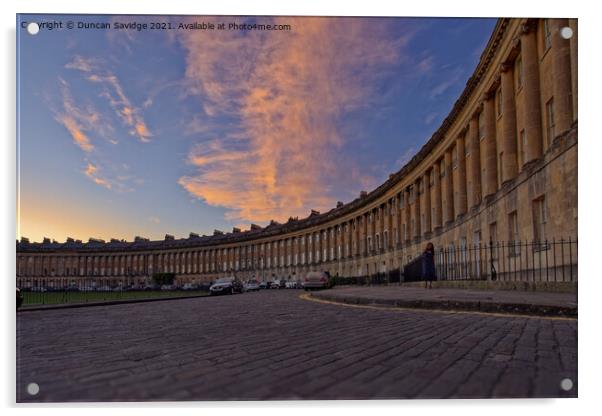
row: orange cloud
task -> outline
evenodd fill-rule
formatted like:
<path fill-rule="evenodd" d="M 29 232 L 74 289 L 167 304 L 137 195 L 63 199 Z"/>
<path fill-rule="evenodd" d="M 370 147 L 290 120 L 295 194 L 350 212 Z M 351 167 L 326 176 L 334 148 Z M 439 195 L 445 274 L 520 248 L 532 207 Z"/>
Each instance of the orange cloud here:
<path fill-rule="evenodd" d="M 392 39 L 387 37 L 385 31 L 360 19 L 292 18 L 286 17 L 263 23 L 290 24 L 294 30 L 278 32 L 248 32 L 243 35 L 233 31 L 186 32 L 181 40 L 187 51 L 186 75 L 190 83 L 190 92 L 201 96 L 204 117 L 227 115 L 239 120 L 236 133 L 194 146 L 187 160 L 195 169 L 194 173 L 180 178 L 179 183 L 191 194 L 213 205 L 227 208 L 227 219 L 238 222 L 253 221 L 285 220 L 290 216 L 306 216 L 310 209 L 326 210 L 335 206 L 337 181 L 351 181 L 347 174 L 351 167 L 341 162 L 340 152 L 346 141 L 337 128 L 340 117 L 373 101 L 373 86 L 380 70 L 398 60 L 407 38 Z"/>
<path fill-rule="evenodd" d="M 82 132 L 82 129 L 76 121 L 72 117 L 65 115 L 61 115 L 56 117 L 65 127 L 71 135 L 75 144 L 79 146 L 83 151 L 87 152 L 91 152 L 94 148 L 87 136 Z"/>
<path fill-rule="evenodd" d="M 97 64 L 94 60 L 84 58 L 76 54 L 71 62 L 65 65 L 65 68 L 71 69 L 75 69 L 84 72 L 91 72 Z"/>
<path fill-rule="evenodd" d="M 90 139 L 84 131 L 95 130 L 107 130 L 100 122 L 100 115 L 92 108 L 81 108 L 76 106 L 70 92 L 68 83 L 62 79 L 59 79 L 61 85 L 62 107 L 62 111 L 56 113 L 55 119 L 63 125 L 71 135 L 74 142 L 77 145 L 85 152 L 90 153 L 94 148 Z"/>
<path fill-rule="evenodd" d="M 98 167 L 90 163 L 88 163 L 85 170 L 84 171 L 85 175 L 91 179 L 91 180 L 97 184 L 102 186 L 108 189 L 111 189 L 112 187 L 111 183 L 105 179 L 102 178 L 98 176 Z"/>
<path fill-rule="evenodd" d="M 118 78 L 109 71 L 102 71 L 98 68 L 101 64 L 91 59 L 87 59 L 80 56 L 75 56 L 72 62 L 65 65 L 66 68 L 78 70 L 87 74 L 86 79 L 91 82 L 101 84 L 106 88 L 100 95 L 107 99 L 112 109 L 125 125 L 131 127 L 130 134 L 137 137 L 142 142 L 148 142 L 152 136 L 141 114 L 141 111 L 133 105 L 125 93 Z"/>

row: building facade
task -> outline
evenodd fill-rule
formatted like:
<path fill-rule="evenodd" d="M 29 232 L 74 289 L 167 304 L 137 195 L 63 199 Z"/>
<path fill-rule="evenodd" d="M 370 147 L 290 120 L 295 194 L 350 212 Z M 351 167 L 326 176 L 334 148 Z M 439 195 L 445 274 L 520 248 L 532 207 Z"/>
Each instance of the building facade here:
<path fill-rule="evenodd" d="M 33 243 L 24 238 L 17 242 L 17 283 L 58 277 L 94 279 L 112 283 L 141 283 L 157 272 L 175 273 L 179 282 L 206 282 L 232 274 L 244 279 L 297 278 L 311 270 L 323 270 L 339 276 L 367 276 L 401 270 L 405 264 L 422 252 L 427 241 L 433 242 L 436 248 L 470 247 L 497 241 L 544 241 L 577 237 L 577 21 L 573 19 L 502 19 L 498 22 L 474 72 L 447 118 L 411 161 L 379 187 L 325 213 L 314 212 L 305 219 L 292 218 L 284 224 L 273 222 L 266 227 L 252 226 L 249 231 L 216 232 L 209 237 L 191 233 L 188 238 L 177 239 L 169 235 L 159 242 L 137 237 L 134 241 L 90 239 L 87 243 L 70 239 L 63 243 L 46 239 L 41 243 Z M 573 36 L 561 36 L 562 28 L 570 28 Z"/>

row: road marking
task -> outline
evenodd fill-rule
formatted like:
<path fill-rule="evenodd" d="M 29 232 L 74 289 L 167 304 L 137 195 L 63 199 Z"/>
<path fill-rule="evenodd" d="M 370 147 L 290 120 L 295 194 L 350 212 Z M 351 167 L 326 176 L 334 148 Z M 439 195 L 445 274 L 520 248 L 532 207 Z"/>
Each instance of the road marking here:
<path fill-rule="evenodd" d="M 397 307 L 374 305 L 361 305 L 315 298 L 309 294 L 301 294 L 298 298 L 319 303 L 357 308 L 377 310 L 383 310 L 399 312 L 423 312 L 441 314 L 459 314 L 482 315 L 492 317 L 519 318 L 541 319 L 567 321 L 577 321 L 577 318 L 569 317 L 556 317 L 532 315 L 507 313 L 486 312 L 478 311 L 471 311 L 432 309 L 419 308 Z"/>

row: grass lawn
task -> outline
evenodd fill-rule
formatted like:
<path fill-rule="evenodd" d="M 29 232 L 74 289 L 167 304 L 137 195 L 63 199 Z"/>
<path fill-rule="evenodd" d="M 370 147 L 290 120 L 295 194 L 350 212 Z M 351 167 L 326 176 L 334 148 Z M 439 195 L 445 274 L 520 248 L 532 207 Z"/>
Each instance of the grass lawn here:
<path fill-rule="evenodd" d="M 165 297 L 198 296 L 207 296 L 209 292 L 201 291 L 134 291 L 112 292 L 22 292 L 24 299 L 23 306 L 77 303 L 95 302 L 117 300 L 142 299 L 150 298 Z"/>

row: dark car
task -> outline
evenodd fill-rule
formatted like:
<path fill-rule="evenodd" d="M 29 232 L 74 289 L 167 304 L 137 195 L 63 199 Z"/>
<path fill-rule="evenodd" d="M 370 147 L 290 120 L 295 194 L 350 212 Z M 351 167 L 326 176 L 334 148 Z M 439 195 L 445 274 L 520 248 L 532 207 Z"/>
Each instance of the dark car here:
<path fill-rule="evenodd" d="M 209 289 L 211 295 L 228 294 L 241 293 L 245 290 L 242 282 L 234 277 L 225 277 L 217 280 L 213 283 Z"/>

